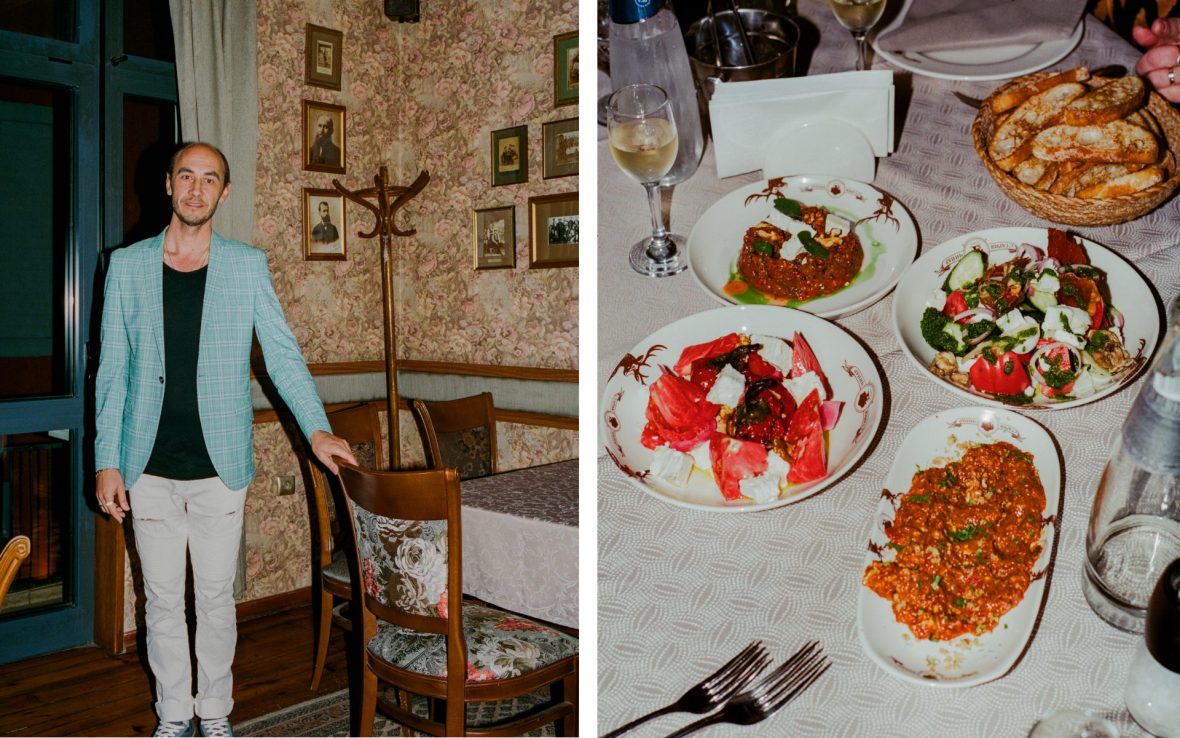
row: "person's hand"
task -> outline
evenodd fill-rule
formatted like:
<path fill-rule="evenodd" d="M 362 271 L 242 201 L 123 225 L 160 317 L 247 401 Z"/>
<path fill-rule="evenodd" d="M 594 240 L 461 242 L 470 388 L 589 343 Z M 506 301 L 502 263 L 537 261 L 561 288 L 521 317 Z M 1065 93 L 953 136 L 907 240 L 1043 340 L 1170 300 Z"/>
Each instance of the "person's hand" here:
<path fill-rule="evenodd" d="M 1145 78 L 1160 95 L 1174 103 L 1180 103 L 1180 18 L 1164 18 L 1155 20 L 1150 28 L 1143 26 L 1136 26 L 1131 30 L 1135 41 L 1148 49 L 1136 64 L 1136 72 Z"/>
<path fill-rule="evenodd" d="M 116 521 L 121 524 L 130 508 L 121 472 L 114 468 L 108 468 L 99 471 L 96 476 L 96 496 L 100 509 L 111 516 Z"/>
<path fill-rule="evenodd" d="M 349 445 L 344 439 L 321 430 L 315 430 L 310 438 L 313 454 L 334 474 L 339 474 L 339 469 L 332 457 L 346 461 L 354 465 L 358 464 Z"/>

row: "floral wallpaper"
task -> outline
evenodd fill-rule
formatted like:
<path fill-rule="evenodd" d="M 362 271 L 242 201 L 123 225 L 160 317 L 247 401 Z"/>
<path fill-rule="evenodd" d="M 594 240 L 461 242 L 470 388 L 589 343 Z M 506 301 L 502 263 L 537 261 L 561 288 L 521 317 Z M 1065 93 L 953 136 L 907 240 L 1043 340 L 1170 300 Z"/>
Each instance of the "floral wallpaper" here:
<path fill-rule="evenodd" d="M 553 107 L 553 36 L 577 29 L 577 0 L 444 1 L 423 3 L 420 23 L 391 22 L 375 0 L 257 0 L 259 123 L 254 243 L 268 252 L 275 286 L 289 323 L 310 364 L 384 359 L 379 242 L 356 234 L 373 226 L 368 210 L 346 204 L 346 261 L 303 260 L 303 188 L 331 188 L 333 177 L 352 190 L 370 187 L 380 166 L 387 166 L 392 185 L 409 186 L 423 169 L 431 175 L 427 188 L 398 213 L 398 227 L 418 231 L 413 237 L 394 237 L 397 355 L 402 359 L 571 369 L 578 366 L 578 268 L 528 270 L 528 197 L 578 191 L 578 177 L 542 179 L 542 123 L 576 117 L 576 106 Z M 310 583 L 308 509 L 297 460 L 279 423 L 255 425 L 256 478 L 247 497 L 245 601 L 303 588 Z M 346 174 L 326 174 L 302 170 L 302 103 L 304 99 L 345 106 Z M 577 431 L 501 423 L 497 430 L 501 470 L 577 457 Z M 514 204 L 516 219 L 516 268 L 476 272 L 472 266 L 472 209 Z M 341 91 L 304 85 L 305 25 L 310 23 L 344 33 Z M 529 182 L 493 188 L 490 183 L 490 133 L 520 124 L 529 127 Z M 410 414 L 400 416 L 403 463 L 422 463 L 424 455 Z M 280 497 L 272 490 L 272 476 L 290 474 L 296 477 L 296 494 Z M 126 630 L 135 629 L 135 596 L 129 575 L 125 614 Z"/>

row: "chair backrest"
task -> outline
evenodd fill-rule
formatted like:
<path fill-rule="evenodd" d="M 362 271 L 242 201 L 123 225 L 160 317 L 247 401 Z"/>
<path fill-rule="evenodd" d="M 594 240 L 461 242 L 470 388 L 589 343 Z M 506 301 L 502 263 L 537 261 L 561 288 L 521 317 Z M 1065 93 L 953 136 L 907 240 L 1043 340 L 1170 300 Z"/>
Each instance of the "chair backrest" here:
<path fill-rule="evenodd" d="M 333 433 L 347 441 L 361 466 L 376 469 L 385 469 L 385 462 L 378 409 L 373 403 L 361 403 L 331 411 L 327 414 Z M 333 524 L 336 520 L 330 481 L 321 467 L 310 458 L 310 448 L 300 459 L 300 463 L 304 467 L 305 481 L 310 487 L 316 537 L 313 543 L 319 551 L 316 555 L 321 566 L 327 566 L 331 561 L 335 538 L 337 534 Z"/>
<path fill-rule="evenodd" d="M 412 404 L 413 412 L 418 422 L 430 466 L 436 469 L 449 467 L 458 469 L 460 480 L 489 475 L 497 471 L 497 450 L 493 401 L 491 393 L 485 392 L 474 396 L 445 401 L 414 400 Z"/>
<path fill-rule="evenodd" d="M 31 553 L 31 543 L 29 537 L 22 535 L 18 535 L 11 539 L 0 553 L 0 604 L 1 606 L 21 564 Z"/>

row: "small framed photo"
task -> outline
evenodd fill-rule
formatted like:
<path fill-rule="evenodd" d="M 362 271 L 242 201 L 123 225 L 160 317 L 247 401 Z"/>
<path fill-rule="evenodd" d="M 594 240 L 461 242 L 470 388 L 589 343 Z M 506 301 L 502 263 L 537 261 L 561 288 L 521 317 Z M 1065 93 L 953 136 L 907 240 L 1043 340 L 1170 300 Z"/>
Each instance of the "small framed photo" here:
<path fill-rule="evenodd" d="M 345 260 L 347 252 L 346 246 L 347 232 L 343 195 L 334 189 L 325 189 L 303 188 L 304 255 L 306 260 Z"/>
<path fill-rule="evenodd" d="M 515 264 L 516 231 L 515 226 L 515 206 L 506 206 L 478 209 L 473 210 L 473 234 L 474 266 L 475 270 L 507 268 L 513 268 Z"/>
<path fill-rule="evenodd" d="M 543 124 L 543 178 L 548 179 L 576 175 L 578 174 L 579 138 L 578 118 L 570 118 Z"/>
<path fill-rule="evenodd" d="M 346 109 L 342 106 L 303 99 L 303 166 L 305 170 L 345 174 L 346 148 Z"/>
<path fill-rule="evenodd" d="M 524 183 L 528 181 L 528 126 L 524 125 L 491 132 L 491 158 L 492 186 Z"/>
<path fill-rule="evenodd" d="M 342 40 L 343 36 L 342 32 L 310 24 L 305 26 L 305 84 L 341 91 Z"/>
<path fill-rule="evenodd" d="M 528 198 L 530 255 L 529 268 L 569 267 L 578 265 L 579 221 L 578 192 Z"/>
<path fill-rule="evenodd" d="M 553 38 L 554 58 L 554 105 L 559 106 L 576 104 L 578 99 L 579 56 L 578 41 L 578 35 L 576 31 L 558 35 Z"/>

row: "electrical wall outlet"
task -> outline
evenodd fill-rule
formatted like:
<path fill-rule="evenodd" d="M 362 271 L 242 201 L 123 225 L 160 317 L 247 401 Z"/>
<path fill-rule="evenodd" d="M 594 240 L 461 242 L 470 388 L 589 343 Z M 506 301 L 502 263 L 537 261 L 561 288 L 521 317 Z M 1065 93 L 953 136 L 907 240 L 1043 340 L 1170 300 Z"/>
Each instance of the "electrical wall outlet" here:
<path fill-rule="evenodd" d="M 273 480 L 275 491 L 280 496 L 292 495 L 295 491 L 295 479 L 293 475 L 275 475 Z"/>

